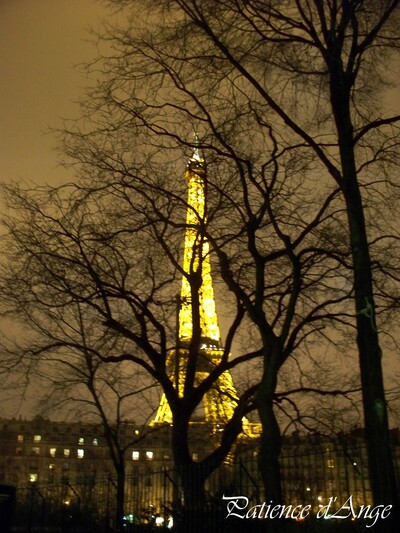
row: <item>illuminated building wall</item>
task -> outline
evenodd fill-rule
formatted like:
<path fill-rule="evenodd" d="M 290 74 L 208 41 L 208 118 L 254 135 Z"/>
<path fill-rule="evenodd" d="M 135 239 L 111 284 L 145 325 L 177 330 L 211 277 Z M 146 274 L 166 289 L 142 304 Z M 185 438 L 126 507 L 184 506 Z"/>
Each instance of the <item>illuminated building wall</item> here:
<path fill-rule="evenodd" d="M 0 420 L 0 484 L 14 485 L 22 489 L 28 486 L 37 486 L 41 494 L 48 486 L 49 494 L 53 493 L 57 484 L 68 483 L 71 488 L 68 492 L 72 502 L 74 491 L 94 490 L 93 499 L 101 505 L 101 490 L 114 487 L 106 481 L 116 477 L 101 426 L 76 422 L 55 422 L 37 417 L 33 420 Z M 355 429 L 331 438 L 322 435 L 294 433 L 283 438 L 281 460 L 283 490 L 286 502 L 292 504 L 310 504 L 315 511 L 335 496 L 339 506 L 352 494 L 355 505 L 369 504 L 372 500 L 368 476 L 368 464 L 363 429 Z M 127 511 L 135 511 L 146 502 L 160 509 L 162 498 L 170 500 L 173 491 L 172 462 L 170 447 L 170 427 L 148 428 L 126 422 L 124 435 L 131 444 L 126 449 L 126 487 Z M 207 482 L 207 490 L 212 494 L 222 494 L 221 490 L 232 491 L 227 493 L 247 495 L 256 504 L 262 502 L 261 481 L 258 468 L 258 446 L 255 439 L 240 440 L 235 450 L 234 463 L 215 472 Z M 203 444 L 199 448 L 213 447 L 213 425 L 194 425 L 194 439 Z M 398 430 L 392 430 L 391 438 L 398 480 L 400 475 L 400 435 Z M 17 495 L 26 493 L 17 490 Z"/>

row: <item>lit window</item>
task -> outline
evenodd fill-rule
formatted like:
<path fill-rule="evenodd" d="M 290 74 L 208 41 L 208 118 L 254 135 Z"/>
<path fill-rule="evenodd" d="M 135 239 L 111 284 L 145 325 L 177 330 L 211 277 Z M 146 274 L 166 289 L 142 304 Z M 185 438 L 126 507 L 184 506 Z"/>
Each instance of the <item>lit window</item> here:
<path fill-rule="evenodd" d="M 79 445 L 84 445 L 84 437 L 79 437 L 78 442 Z"/>
<path fill-rule="evenodd" d="M 139 433 L 140 433 L 138 429 L 137 429 L 134 431 L 135 435 L 139 435 Z"/>
<path fill-rule="evenodd" d="M 42 439 L 41 435 L 34 435 L 33 439 L 35 443 L 41 442 L 41 437 Z"/>
<path fill-rule="evenodd" d="M 198 453 L 194 452 L 192 455 L 192 460 L 194 461 L 198 461 Z"/>
<path fill-rule="evenodd" d="M 69 457 L 70 455 L 70 449 L 64 449 L 64 457 Z"/>
<path fill-rule="evenodd" d="M 18 434 L 20 435 L 17 435 L 17 442 L 21 442 L 20 443 L 24 441 L 24 436 L 22 434 Z"/>
<path fill-rule="evenodd" d="M 96 438 L 93 439 L 93 444 L 94 446 L 98 446 L 98 439 Z"/>
<path fill-rule="evenodd" d="M 49 470 L 54 470 L 55 468 L 55 464 L 49 464 Z"/>
<path fill-rule="evenodd" d="M 132 454 L 132 460 L 136 461 L 139 460 L 140 455 L 139 452 L 140 451 L 133 451 Z"/>
<path fill-rule="evenodd" d="M 328 468 L 334 468 L 334 461 L 333 459 L 329 459 L 328 458 L 327 463 Z"/>
<path fill-rule="evenodd" d="M 32 447 L 32 454 L 35 455 L 39 455 L 40 453 L 40 448 L 38 447 Z"/>
<path fill-rule="evenodd" d="M 77 452 L 77 457 L 81 459 L 82 458 L 84 457 L 84 450 L 82 449 L 78 449 Z"/>
<path fill-rule="evenodd" d="M 54 448 L 50 448 L 49 453 L 51 457 L 55 457 L 56 455 L 56 448 L 52 447 Z"/>
<path fill-rule="evenodd" d="M 38 473 L 34 472 L 30 472 L 32 473 L 29 473 L 29 481 L 33 483 L 38 481 Z"/>
<path fill-rule="evenodd" d="M 146 459 L 149 460 L 153 460 L 154 454 L 152 451 L 146 451 Z"/>

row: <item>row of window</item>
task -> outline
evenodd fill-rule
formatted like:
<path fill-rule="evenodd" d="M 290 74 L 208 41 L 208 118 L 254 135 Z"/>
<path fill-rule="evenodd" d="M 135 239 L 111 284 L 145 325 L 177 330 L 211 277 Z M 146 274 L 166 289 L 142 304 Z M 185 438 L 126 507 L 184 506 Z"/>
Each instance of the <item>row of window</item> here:
<path fill-rule="evenodd" d="M 32 471 L 28 473 L 28 478 L 31 483 L 35 483 L 39 481 L 39 473 L 36 471 Z M 151 475 L 145 477 L 145 481 L 144 485 L 148 487 L 153 486 L 153 478 Z M 139 477 L 135 477 L 131 479 L 131 482 L 132 486 L 139 486 L 139 485 L 141 481 Z M 53 481 L 54 479 L 55 478 L 50 476 L 48 479 L 49 481 Z M 68 481 L 68 478 L 64 477 L 64 481 Z M 94 483 L 94 479 L 92 482 Z"/>
<path fill-rule="evenodd" d="M 36 443 L 40 443 L 42 440 L 42 436 L 38 434 L 34 435 L 33 436 L 33 442 Z M 24 435 L 18 433 L 17 438 L 17 442 L 21 443 L 24 442 Z M 85 443 L 85 438 L 83 437 L 79 437 L 78 440 L 78 445 L 83 446 Z M 92 445 L 96 446 L 100 445 L 99 444 L 98 438 L 93 438 L 91 442 Z"/>
<path fill-rule="evenodd" d="M 146 451 L 145 454 L 146 461 L 147 460 L 153 460 L 154 456 L 154 452 L 150 451 Z M 138 451 L 133 451 L 132 454 L 132 460 L 137 461 L 140 459 L 140 452 Z"/>
<path fill-rule="evenodd" d="M 145 451 L 144 454 L 146 460 L 150 461 L 154 459 L 154 451 Z M 140 460 L 141 454 L 142 452 L 136 450 L 132 452 L 132 460 L 136 461 Z M 66 458 L 71 457 L 71 448 L 62 448 L 62 456 Z M 85 450 L 82 448 L 78 448 L 76 451 L 76 455 L 79 459 L 83 458 L 85 454 Z M 49 450 L 49 456 L 53 458 L 57 456 L 57 448 L 52 446 Z M 32 455 L 40 455 L 40 447 L 36 446 L 32 446 L 31 451 Z M 21 455 L 23 450 L 19 446 L 16 450 L 16 455 Z"/>
<path fill-rule="evenodd" d="M 31 454 L 34 455 L 40 455 L 41 449 L 37 446 L 33 446 L 31 449 Z M 68 448 L 64 448 L 63 451 L 63 456 L 67 458 L 67 457 L 71 457 L 71 450 Z M 84 449 L 82 448 L 78 448 L 77 451 L 77 458 L 83 458 L 84 456 Z M 50 447 L 49 452 L 50 457 L 56 457 L 57 449 L 55 448 L 51 448 Z M 21 447 L 17 447 L 16 450 L 16 455 L 22 455 L 23 450 Z"/>

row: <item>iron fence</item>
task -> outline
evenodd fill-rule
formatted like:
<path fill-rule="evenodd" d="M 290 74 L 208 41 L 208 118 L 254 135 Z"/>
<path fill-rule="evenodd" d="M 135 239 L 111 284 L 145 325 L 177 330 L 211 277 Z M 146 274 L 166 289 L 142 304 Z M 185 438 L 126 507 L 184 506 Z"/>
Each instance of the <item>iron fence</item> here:
<path fill-rule="evenodd" d="M 57 483 L 33 483 L 17 487 L 13 531 L 28 533 L 41 532 L 80 533 L 92 531 L 108 533 L 113 530 L 116 511 L 116 481 L 114 477 L 84 479 L 73 483 L 67 480 Z M 311 505 L 314 511 L 328 502 L 330 498 L 336 498 L 338 505 L 344 503 L 351 494 L 355 505 L 372 503 L 367 468 L 366 447 L 347 443 L 333 444 L 325 442 L 315 442 L 312 449 L 301 452 L 298 446 L 287 447 L 281 458 L 283 489 L 285 502 L 295 505 Z M 171 527 L 184 503 L 182 490 L 176 472 L 172 469 L 164 468 L 144 473 L 127 475 L 125 482 L 124 512 L 127 531 L 146 526 L 147 530 Z M 223 496 L 245 496 L 251 505 L 257 505 L 263 501 L 262 485 L 257 466 L 257 457 L 253 456 L 223 465 L 206 480 L 206 505 L 217 513 L 224 510 Z M 399 477 L 398 460 L 395 452 L 397 478 Z"/>

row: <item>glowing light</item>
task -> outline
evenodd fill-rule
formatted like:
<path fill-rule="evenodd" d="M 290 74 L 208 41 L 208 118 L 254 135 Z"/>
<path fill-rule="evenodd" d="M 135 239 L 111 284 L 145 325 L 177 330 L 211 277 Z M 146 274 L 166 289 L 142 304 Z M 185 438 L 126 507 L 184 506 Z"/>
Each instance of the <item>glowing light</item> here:
<path fill-rule="evenodd" d="M 210 251 L 208 241 L 201 235 L 199 228 L 206 222 L 205 211 L 206 200 L 205 195 L 205 169 L 204 162 L 197 148 L 188 165 L 186 172 L 186 178 L 188 185 L 188 206 L 186 218 L 187 230 L 186 228 L 184 247 L 183 269 L 188 275 L 196 272 L 201 271 L 202 283 L 199 293 L 200 307 L 200 322 L 203 338 L 211 339 L 218 345 L 220 337 L 220 332 L 218 324 L 211 273 Z M 187 276 L 183 276 L 181 292 L 181 300 L 182 304 L 179 317 L 179 336 L 181 340 L 191 340 L 193 331 L 191 287 Z"/>
<path fill-rule="evenodd" d="M 202 368 L 197 370 L 196 377 L 197 382 L 201 382 L 208 376 L 210 371 L 219 363 L 224 352 L 220 348 L 220 331 L 218 323 L 211 271 L 210 246 L 208 241 L 201 232 L 206 222 L 205 162 L 198 148 L 197 140 L 193 156 L 188 163 L 185 176 L 188 189 L 185 238 L 184 243 L 183 266 L 183 274 L 180 298 L 179 325 L 178 335 L 183 347 L 179 349 L 179 358 L 177 362 L 177 352 L 173 351 L 169 354 L 168 363 L 170 370 L 170 376 L 181 397 L 183 394 L 187 361 L 186 357 L 188 344 L 193 337 L 192 287 L 189 280 L 193 274 L 199 274 L 201 278 L 201 285 L 198 292 L 200 323 L 202 341 L 200 345 Z M 224 372 L 219 378 L 214 388 L 206 393 L 204 397 L 204 415 L 205 421 L 215 425 L 219 422 L 229 420 L 233 415 L 236 405 L 237 395 L 230 372 Z M 153 424 L 162 423 L 172 424 L 172 414 L 164 394 Z M 242 425 L 247 436 L 253 436 L 253 431 L 245 418 Z"/>

